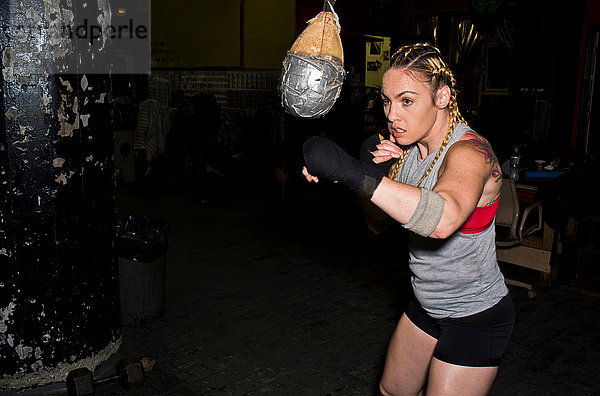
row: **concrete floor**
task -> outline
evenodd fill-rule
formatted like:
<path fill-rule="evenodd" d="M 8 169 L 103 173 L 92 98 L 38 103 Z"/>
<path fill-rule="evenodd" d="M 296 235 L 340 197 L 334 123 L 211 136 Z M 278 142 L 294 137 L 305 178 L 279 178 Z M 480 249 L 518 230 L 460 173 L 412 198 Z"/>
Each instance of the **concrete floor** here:
<path fill-rule="evenodd" d="M 248 183 L 233 185 L 213 204 L 199 204 L 186 189 L 162 190 L 152 196 L 141 195 L 130 189 L 120 189 L 118 196 L 119 215 L 147 215 L 166 219 L 169 225 L 165 314 L 149 323 L 124 326 L 121 356 L 153 359 L 155 363 L 142 388 L 127 393 L 114 385 L 98 389 L 99 395 L 376 395 L 388 341 L 410 293 L 402 232 L 398 227 L 378 237 L 367 233 L 351 196 L 341 186 L 297 187 L 295 192 L 261 187 L 259 193 Z M 516 329 L 490 395 L 600 395 L 598 378 L 600 363 L 598 296 L 562 287 L 537 287 L 537 298 L 529 299 L 524 289 L 510 287 L 517 311 Z M 536 274 L 520 273 L 534 278 Z"/>
<path fill-rule="evenodd" d="M 156 361 L 142 389 L 129 393 L 137 395 L 250 395 L 265 394 L 288 395 L 376 395 L 388 341 L 409 295 L 407 267 L 400 228 L 379 236 L 368 234 L 350 195 L 340 186 L 320 186 L 298 191 L 283 199 L 273 190 L 269 193 L 256 193 L 243 187 L 230 189 L 214 206 L 194 203 L 189 193 L 162 192 L 155 198 L 144 198 L 126 191 L 120 193 L 119 214 L 143 214 L 165 218 L 170 225 L 167 264 L 167 298 L 164 316 L 147 324 L 125 327 L 122 354 L 138 358 L 149 357 Z M 537 287 L 536 299 L 529 299 L 524 289 L 510 287 L 517 309 L 516 327 L 491 395 L 600 395 L 598 378 L 600 363 L 598 295 L 557 287 Z M 537 274 L 519 273 L 534 278 Z"/>

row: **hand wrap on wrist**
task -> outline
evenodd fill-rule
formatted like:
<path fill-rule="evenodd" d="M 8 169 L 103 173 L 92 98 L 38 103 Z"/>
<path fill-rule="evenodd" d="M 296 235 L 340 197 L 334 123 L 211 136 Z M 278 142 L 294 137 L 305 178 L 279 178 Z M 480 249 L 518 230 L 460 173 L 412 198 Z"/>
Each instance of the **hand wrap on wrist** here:
<path fill-rule="evenodd" d="M 360 152 L 360 159 L 361 161 L 377 168 L 387 176 L 393 161 L 389 160 L 378 164 L 372 161 L 374 157 L 372 152 L 378 150 L 377 145 L 381 143 L 378 133 L 372 135 L 365 139 L 361 147 Z"/>
<path fill-rule="evenodd" d="M 307 169 L 310 174 L 329 181 L 338 181 L 352 190 L 360 196 L 367 198 L 371 197 L 385 175 L 381 170 L 369 164 L 360 161 L 347 154 L 342 148 L 332 141 L 326 138 L 318 136 L 310 137 L 304 144 L 303 149 L 305 162 Z"/>

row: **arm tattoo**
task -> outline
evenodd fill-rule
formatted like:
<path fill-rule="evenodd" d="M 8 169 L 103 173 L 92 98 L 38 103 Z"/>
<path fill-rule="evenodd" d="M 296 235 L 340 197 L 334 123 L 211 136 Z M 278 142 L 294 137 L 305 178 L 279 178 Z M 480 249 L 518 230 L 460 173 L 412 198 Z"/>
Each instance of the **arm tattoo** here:
<path fill-rule="evenodd" d="M 473 132 L 465 132 L 464 136 L 466 137 L 468 141 L 472 143 L 474 148 L 478 151 L 485 157 L 486 163 L 491 164 L 492 168 L 492 176 L 495 180 L 495 182 L 500 182 L 502 179 L 502 174 L 500 165 L 489 143 L 486 139 L 479 135 Z"/>

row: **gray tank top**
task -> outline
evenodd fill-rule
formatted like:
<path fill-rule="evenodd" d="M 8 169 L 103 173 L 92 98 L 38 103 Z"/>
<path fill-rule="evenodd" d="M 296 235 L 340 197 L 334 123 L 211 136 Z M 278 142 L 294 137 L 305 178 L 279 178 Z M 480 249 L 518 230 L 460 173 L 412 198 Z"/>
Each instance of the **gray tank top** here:
<path fill-rule="evenodd" d="M 497 263 L 495 245 L 495 221 L 491 226 L 477 234 L 464 234 L 459 231 L 444 239 L 425 238 L 411 232 L 409 236 L 409 248 L 411 280 L 415 296 L 423 308 L 434 318 L 454 318 L 468 316 L 485 310 L 496 304 L 508 291 Z M 406 184 L 415 185 L 427 170 L 436 155 L 436 149 L 423 160 L 419 159 L 417 147 L 413 147 L 407 155 L 401 167 L 396 180 Z M 472 129 L 460 122 L 455 128 L 446 148 L 420 187 L 432 189 L 437 182 L 439 169 L 450 146 L 460 140 L 464 133 Z"/>

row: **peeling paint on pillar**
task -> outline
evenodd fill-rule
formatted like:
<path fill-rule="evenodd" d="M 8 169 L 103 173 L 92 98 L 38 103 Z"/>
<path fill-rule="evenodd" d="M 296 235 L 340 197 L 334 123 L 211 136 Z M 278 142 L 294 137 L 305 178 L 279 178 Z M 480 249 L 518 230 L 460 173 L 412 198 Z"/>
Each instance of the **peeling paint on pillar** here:
<path fill-rule="evenodd" d="M 84 366 L 92 369 L 118 351 L 121 341 L 121 330 L 117 274 L 118 266 L 112 251 L 115 215 L 115 196 L 112 159 L 113 141 L 110 111 L 110 81 L 107 75 L 64 74 L 60 75 L 49 74 L 47 65 L 60 66 L 75 54 L 71 43 L 58 33 L 63 23 L 72 23 L 81 3 L 69 0 L 20 0 L 0 3 L 0 25 L 6 27 L 21 21 L 31 24 L 44 24 L 45 35 L 24 35 L 0 28 L 1 77 L 0 89 L 0 388 L 30 387 L 64 380 L 69 369 Z M 110 7 L 104 0 L 98 0 L 96 12 L 103 23 L 110 22 Z M 94 49 L 88 49 L 86 55 L 93 56 Z M 96 7 L 91 0 L 86 8 Z"/>

